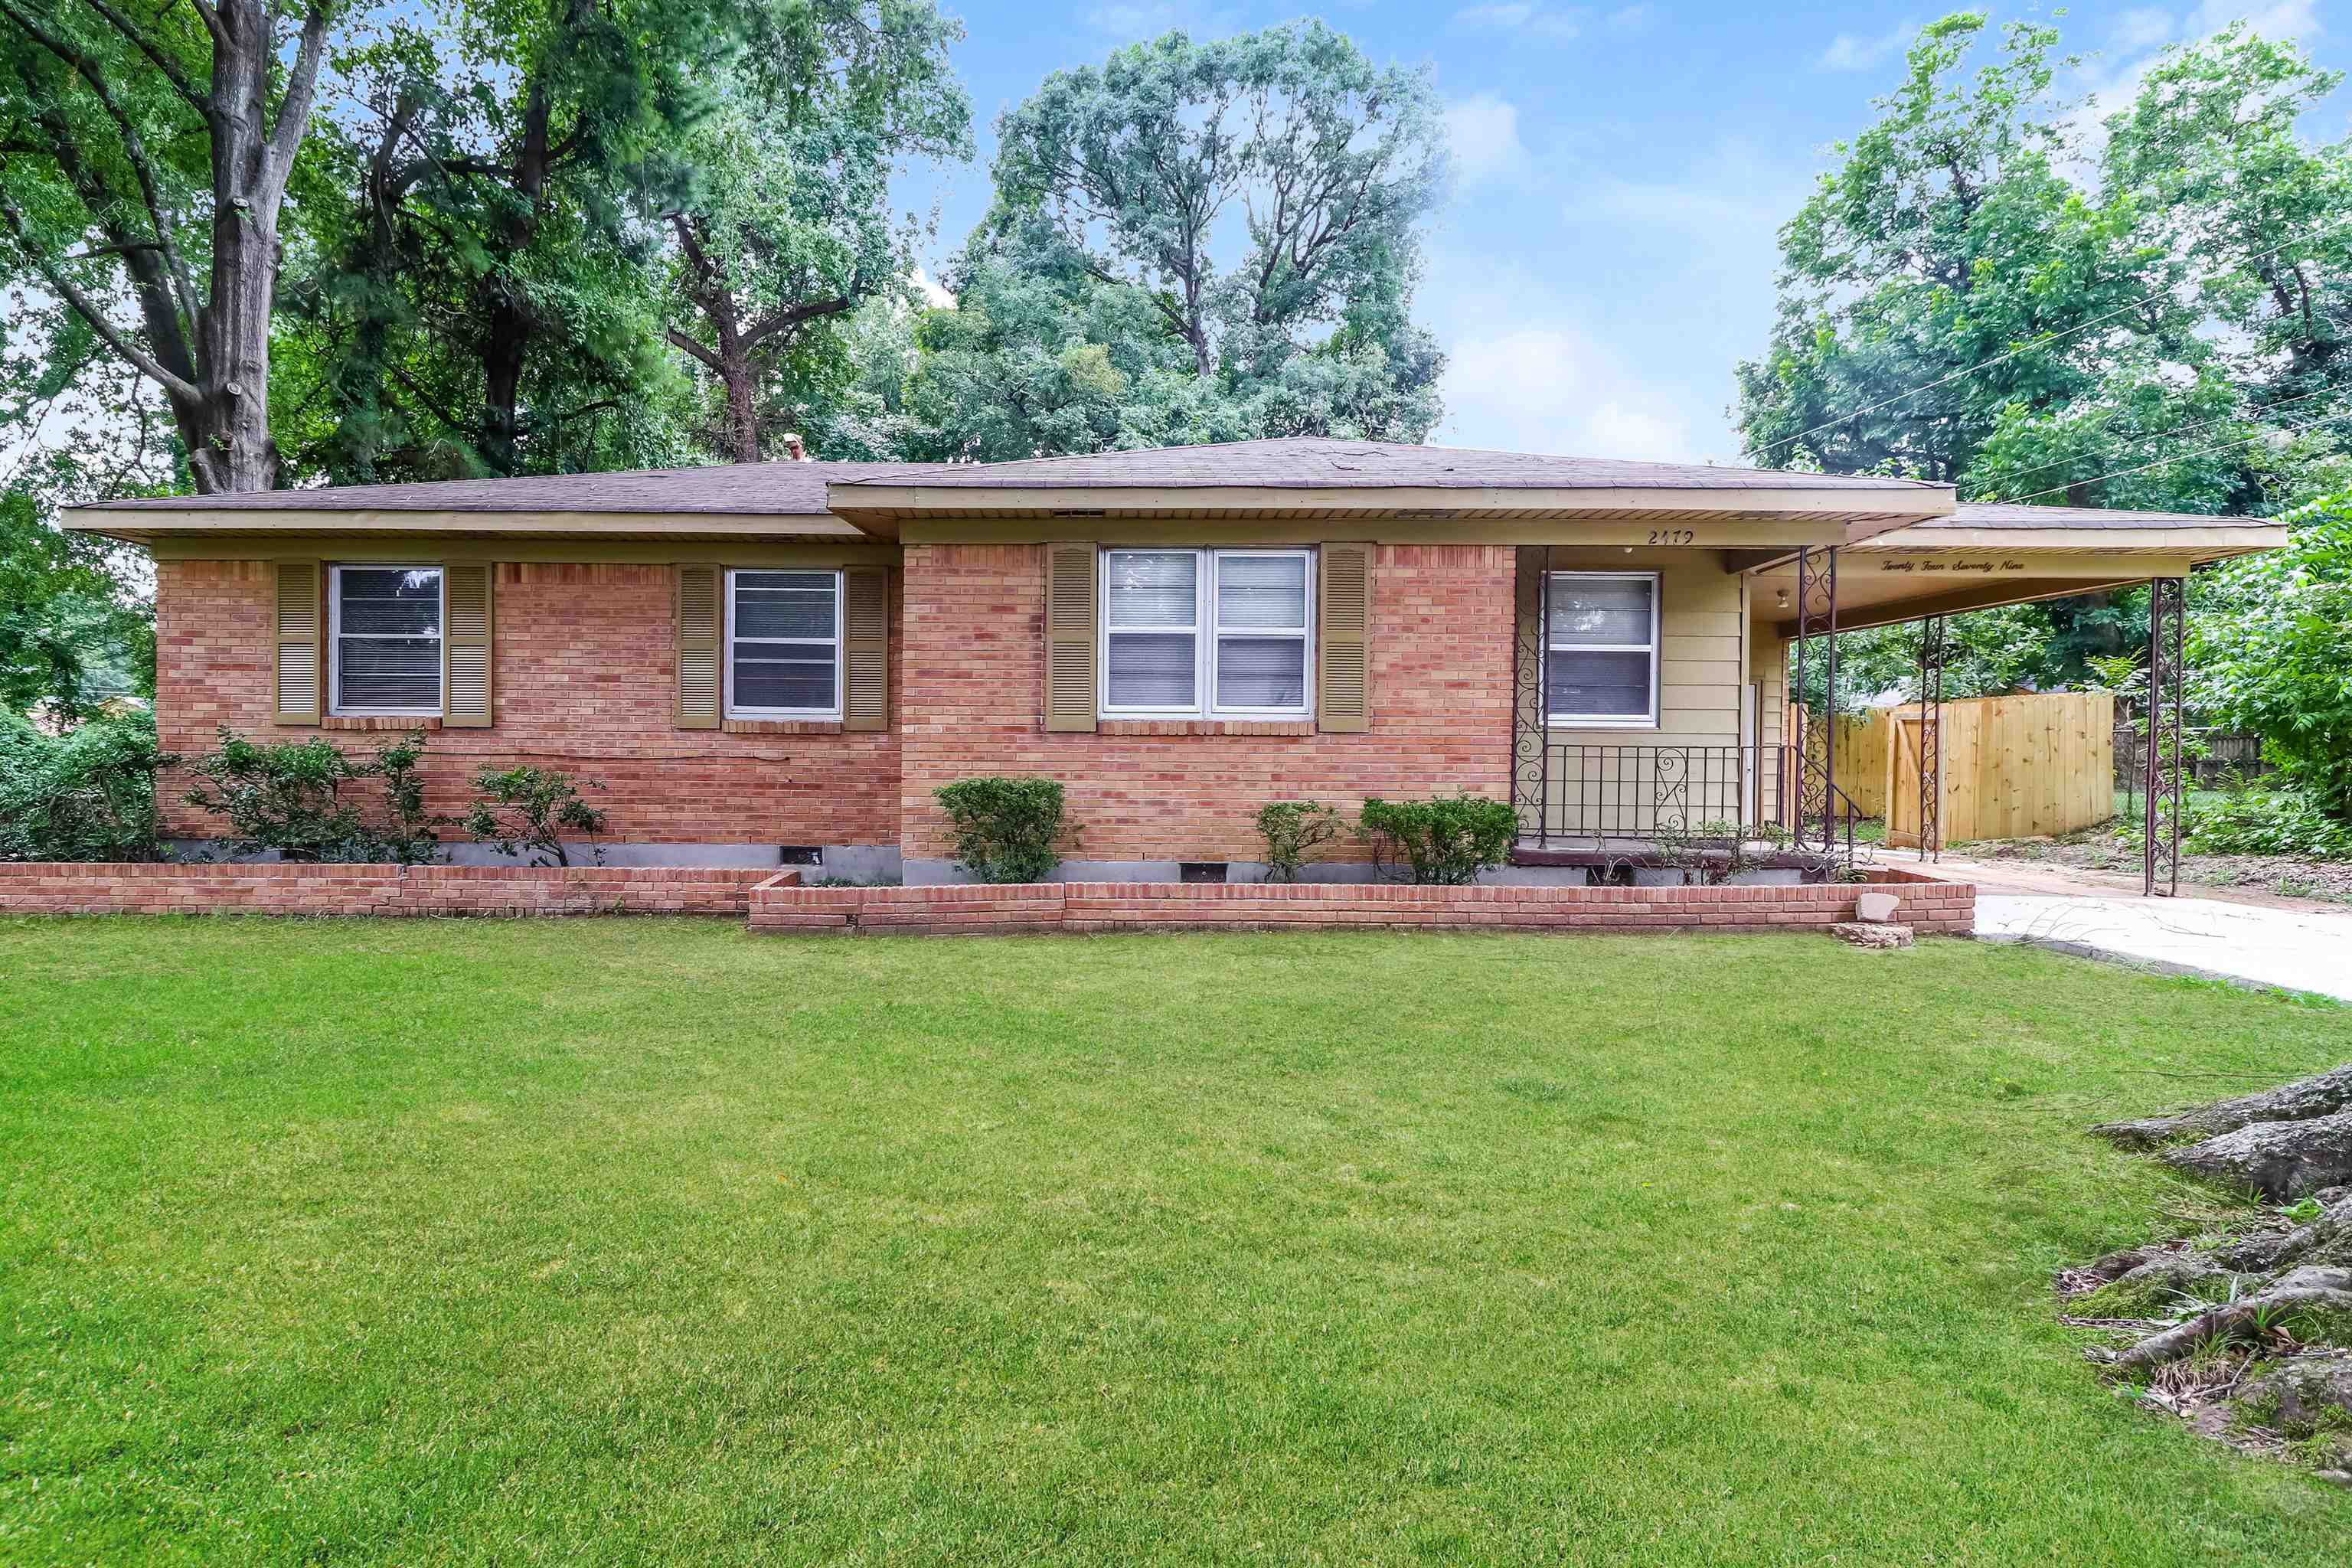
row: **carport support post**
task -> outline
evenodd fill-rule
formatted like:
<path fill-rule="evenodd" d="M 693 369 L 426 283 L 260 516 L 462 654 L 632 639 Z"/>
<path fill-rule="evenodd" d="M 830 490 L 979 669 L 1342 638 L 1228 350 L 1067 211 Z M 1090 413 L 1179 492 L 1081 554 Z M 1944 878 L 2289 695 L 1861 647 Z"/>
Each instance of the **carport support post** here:
<path fill-rule="evenodd" d="M 1942 706 L 1946 654 L 1946 618 L 1940 615 L 1923 618 L 1921 626 L 1920 705 L 1918 778 L 1918 856 L 1921 860 L 1940 859 L 1940 710 Z"/>
<path fill-rule="evenodd" d="M 1792 704 L 1799 725 L 1796 770 L 1799 782 L 1796 843 L 1803 845 L 1811 788 L 1811 710 L 1808 698 L 1809 651 L 1818 641 L 1825 697 L 1821 722 L 1820 800 L 1821 848 L 1826 853 L 1834 848 L 1838 792 L 1833 783 L 1836 736 L 1837 590 L 1838 551 L 1820 548 L 1801 548 L 1797 555 L 1798 612 Z"/>
<path fill-rule="evenodd" d="M 2185 637 L 2185 580 L 2176 576 L 2151 579 L 2149 653 L 2147 663 L 2147 733 L 2144 819 L 2144 896 L 2177 897 L 2183 797 L 2182 761 L 2183 647 Z"/>

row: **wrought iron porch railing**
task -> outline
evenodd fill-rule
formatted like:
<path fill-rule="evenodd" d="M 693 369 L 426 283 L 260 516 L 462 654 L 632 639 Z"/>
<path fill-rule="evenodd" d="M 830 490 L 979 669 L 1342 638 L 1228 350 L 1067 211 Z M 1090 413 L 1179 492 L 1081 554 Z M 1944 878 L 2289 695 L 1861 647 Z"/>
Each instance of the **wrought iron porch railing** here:
<path fill-rule="evenodd" d="M 1717 837 L 1744 828 L 1753 837 L 1771 829 L 1795 850 L 1829 855 L 1847 868 L 1854 862 L 1855 826 L 1864 816 L 1843 791 L 1833 790 L 1825 815 L 1820 766 L 1800 770 L 1798 748 L 1786 745 L 1606 745 L 1548 742 L 1535 756 L 1521 754 L 1515 789 L 1523 846 L 1537 848 L 1633 855 L 1663 835 Z"/>

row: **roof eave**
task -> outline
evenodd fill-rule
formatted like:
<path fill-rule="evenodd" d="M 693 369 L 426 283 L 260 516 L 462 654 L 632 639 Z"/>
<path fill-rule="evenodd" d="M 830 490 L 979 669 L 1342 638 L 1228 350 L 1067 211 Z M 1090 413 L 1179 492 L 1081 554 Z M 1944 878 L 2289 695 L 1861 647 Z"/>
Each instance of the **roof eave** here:
<path fill-rule="evenodd" d="M 1884 528 L 1948 514 L 1957 503 L 1947 488 L 1674 487 L 1511 488 L 1391 486 L 991 486 L 903 484 L 869 481 L 828 485 L 828 504 L 836 514 L 853 518 L 1040 517 L 1079 515 L 1155 517 L 1208 512 L 1386 517 L 1574 516 L 1599 513 L 1687 512 L 1868 519 Z"/>
<path fill-rule="evenodd" d="M 68 509 L 61 521 L 66 530 L 143 544 L 153 539 L 231 535 L 404 535 L 484 538 L 514 537 L 658 537 L 684 539 L 872 539 L 876 532 L 835 514 L 647 511 L 642 512 L 306 508 L 148 509 L 97 505 Z"/>

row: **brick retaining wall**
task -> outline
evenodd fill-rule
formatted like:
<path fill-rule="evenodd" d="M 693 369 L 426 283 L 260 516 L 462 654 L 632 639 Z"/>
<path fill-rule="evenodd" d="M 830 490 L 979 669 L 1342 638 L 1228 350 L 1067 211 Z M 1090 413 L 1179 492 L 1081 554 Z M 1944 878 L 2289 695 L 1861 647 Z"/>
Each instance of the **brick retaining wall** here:
<path fill-rule="evenodd" d="M 1870 884 L 1695 888 L 1424 887 L 1359 884 L 1225 885 L 1129 882 L 853 888 L 803 888 L 800 871 L 755 868 L 424 867 L 266 864 L 256 865 L 0 863 L 0 914 L 246 913 L 297 916 L 491 916 L 678 913 L 746 916 L 752 931 L 921 934 L 1160 930 L 1412 929 L 1551 931 L 1757 931 L 1823 926 L 1853 918 L 1857 893 L 1887 890 L 1901 900 L 1897 918 L 1923 933 L 1967 935 L 1973 931 L 1975 888 L 1883 869 Z"/>
<path fill-rule="evenodd" d="M 0 863 L 0 914 L 244 913 L 303 916 L 499 916 L 638 913 L 747 914 L 754 889 L 764 883 L 790 885 L 801 873 L 767 868 L 563 868 L 277 864 Z"/>
<path fill-rule="evenodd" d="M 772 881 L 753 890 L 749 922 L 754 931 L 830 931 L 881 934 L 1165 930 L 1403 929 L 1746 932 L 1823 927 L 1853 918 L 1858 893 L 1889 891 L 1901 900 L 1896 918 L 1923 933 L 1966 935 L 1973 931 L 1975 889 L 1969 885 L 1916 879 L 1901 871 L 1885 871 L 1873 883 L 1698 888 L 1428 887 L 1354 884 L 1235 885 L 1105 883 L 820 889 Z"/>

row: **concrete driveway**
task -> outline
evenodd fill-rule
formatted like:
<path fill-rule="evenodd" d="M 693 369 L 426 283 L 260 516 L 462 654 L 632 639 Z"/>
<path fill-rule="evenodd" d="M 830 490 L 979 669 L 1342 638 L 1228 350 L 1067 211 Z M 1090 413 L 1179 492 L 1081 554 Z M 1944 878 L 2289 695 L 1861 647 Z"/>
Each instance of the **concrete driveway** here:
<path fill-rule="evenodd" d="M 1976 934 L 1982 940 L 2028 941 L 2084 954 L 2307 992 L 2352 1002 L 2352 911 L 2323 912 L 2203 899 L 2022 894 L 1979 889 Z"/>

